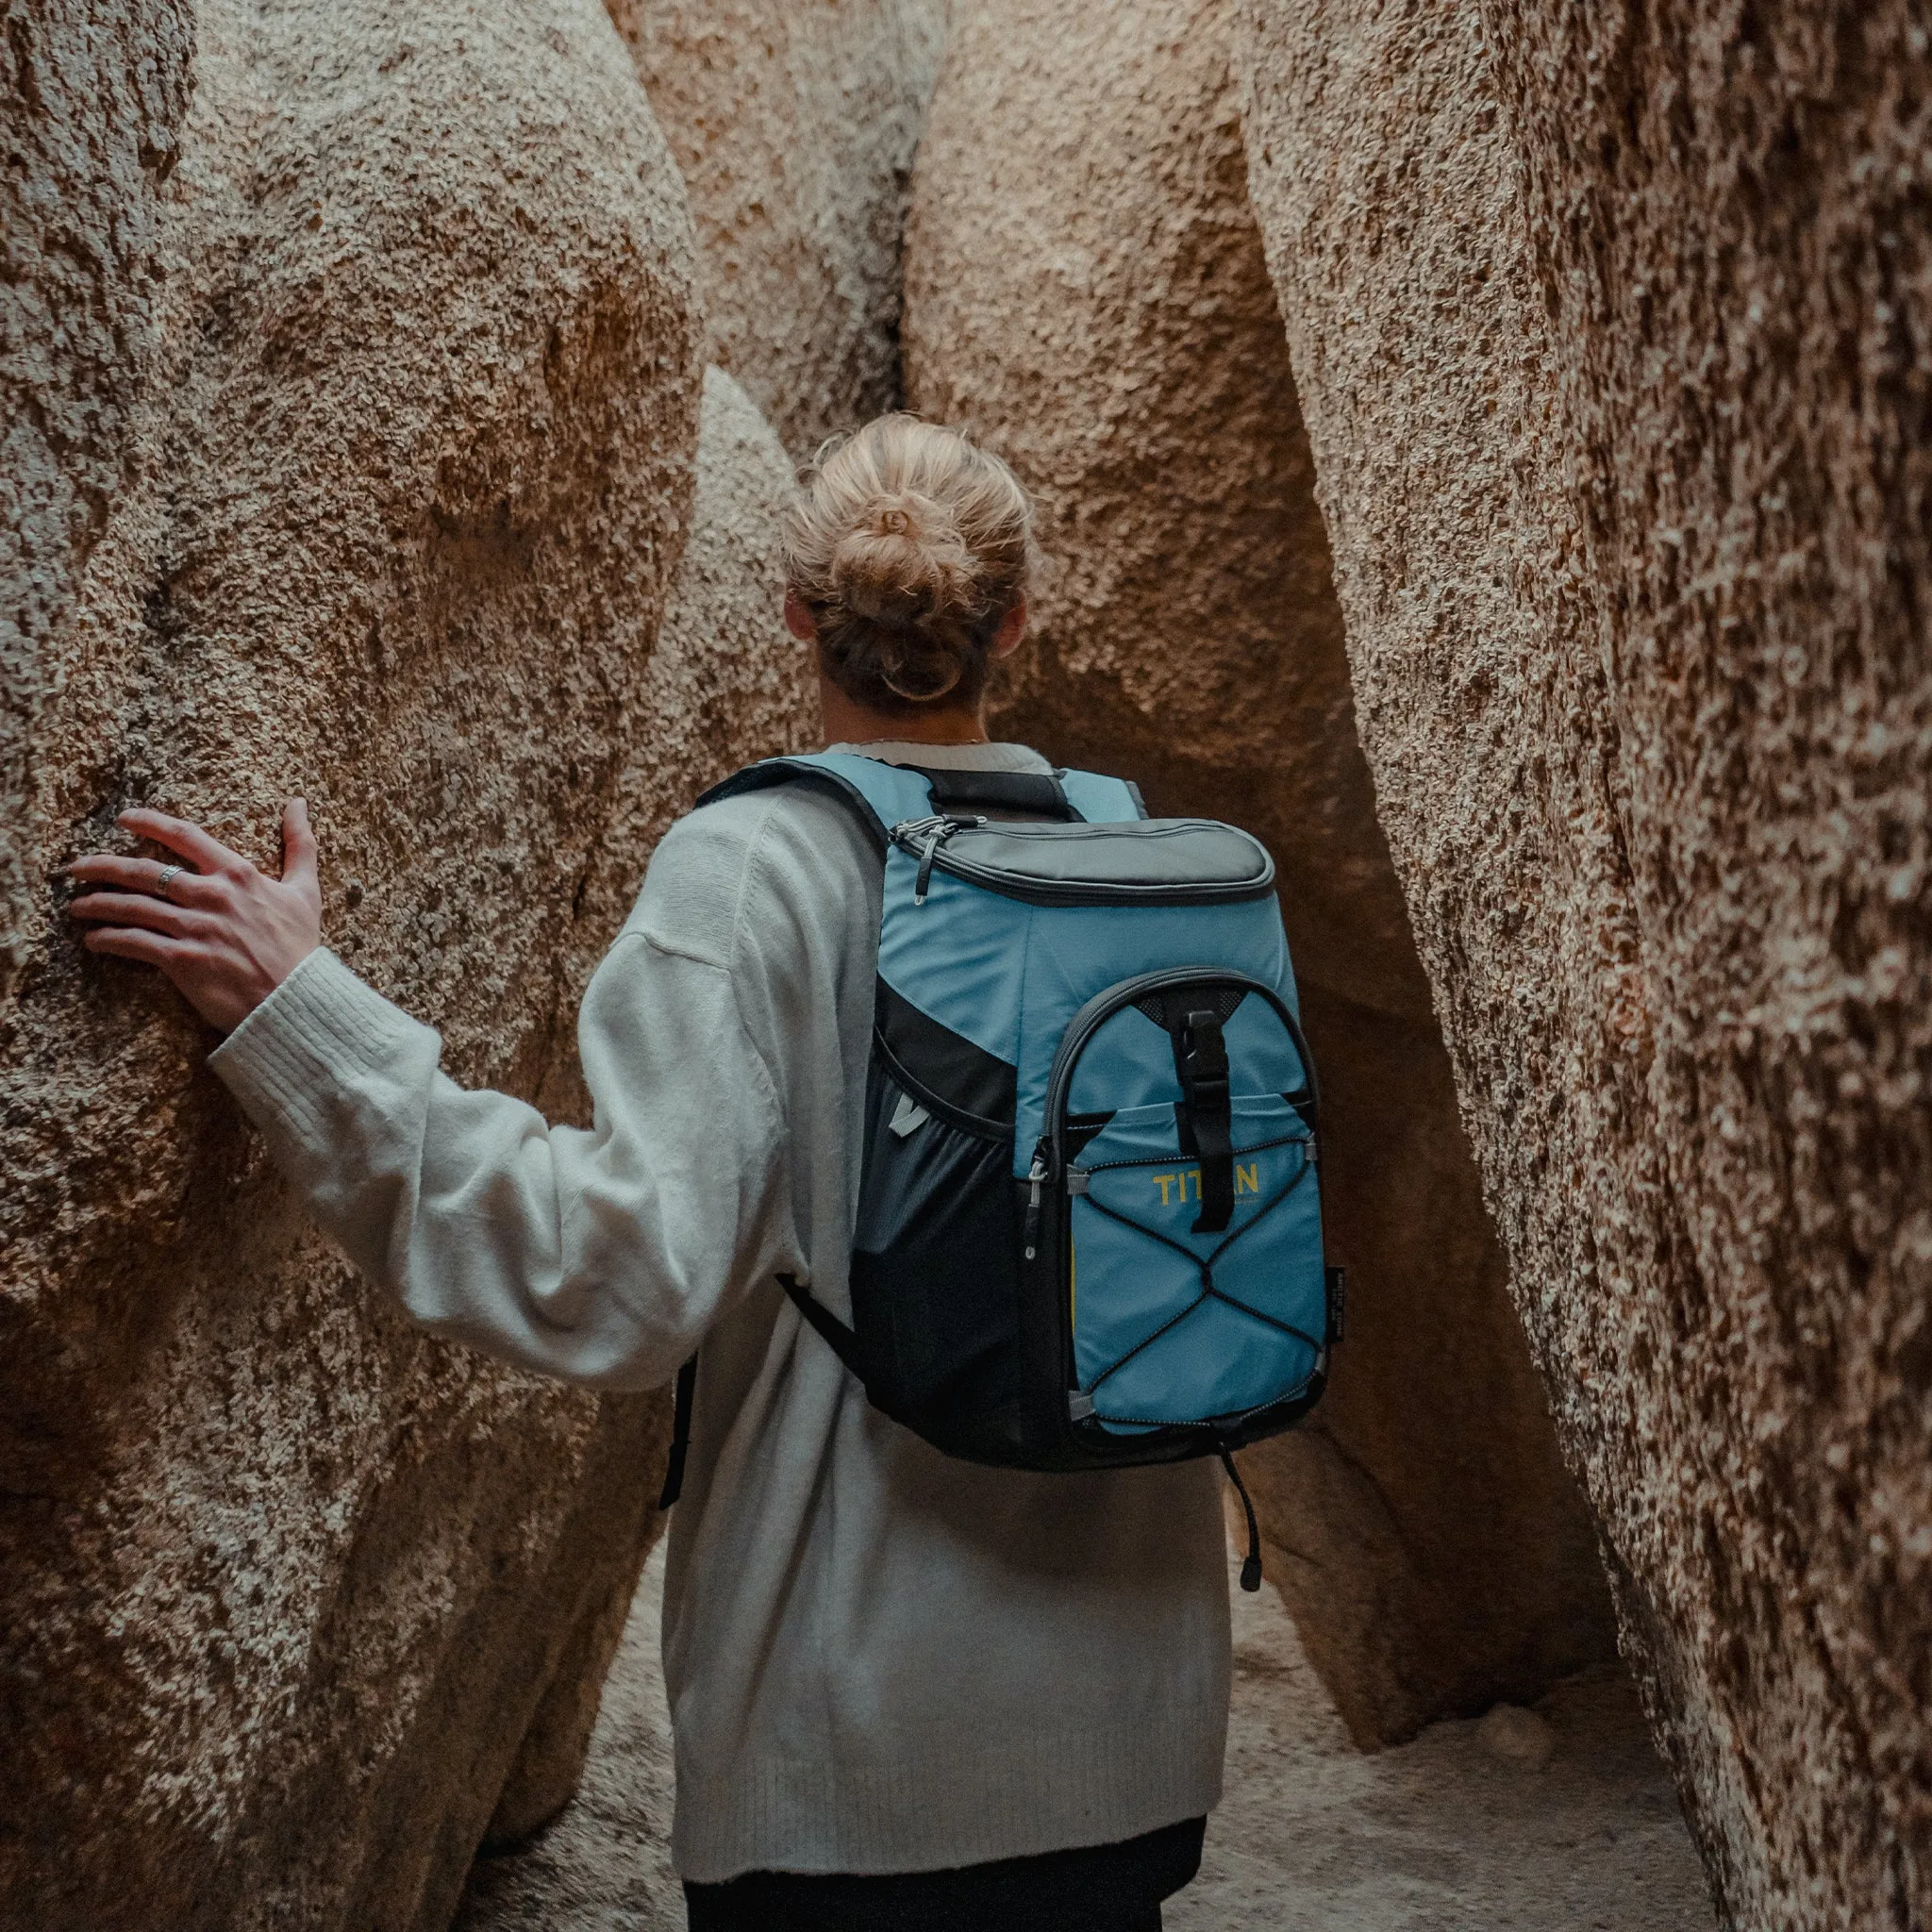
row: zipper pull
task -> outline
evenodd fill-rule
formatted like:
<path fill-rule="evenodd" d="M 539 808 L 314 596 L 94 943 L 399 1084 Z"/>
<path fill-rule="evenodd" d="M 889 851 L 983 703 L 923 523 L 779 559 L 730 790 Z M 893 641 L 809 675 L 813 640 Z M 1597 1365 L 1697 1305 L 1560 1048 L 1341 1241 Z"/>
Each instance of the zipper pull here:
<path fill-rule="evenodd" d="M 1049 1176 L 1047 1139 L 1042 1136 L 1036 1148 L 1028 1175 L 1029 1192 L 1024 1223 L 1024 1258 L 1030 1262 L 1036 1258 L 1041 1217 L 1043 1187 Z"/>
<path fill-rule="evenodd" d="M 914 905 L 922 906 L 925 903 L 930 877 L 938 849 L 953 828 L 942 821 L 931 830 L 925 841 L 916 876 Z"/>
<path fill-rule="evenodd" d="M 915 884 L 914 906 L 923 906 L 926 899 L 930 876 L 939 848 L 957 832 L 964 828 L 982 827 L 989 822 L 984 816 L 947 815 L 922 822 L 914 830 L 928 830 L 922 853 Z"/>

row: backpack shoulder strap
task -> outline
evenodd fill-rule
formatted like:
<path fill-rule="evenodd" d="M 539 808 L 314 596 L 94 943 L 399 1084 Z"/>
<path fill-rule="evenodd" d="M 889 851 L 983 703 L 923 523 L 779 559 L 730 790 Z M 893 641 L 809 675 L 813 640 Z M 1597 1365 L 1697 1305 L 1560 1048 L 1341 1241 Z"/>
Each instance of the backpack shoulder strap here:
<path fill-rule="evenodd" d="M 849 753 L 820 753 L 765 759 L 743 769 L 701 794 L 695 803 L 697 808 L 727 798 L 801 781 L 828 791 L 856 813 L 874 841 L 883 851 L 889 827 L 905 820 L 927 816 L 934 807 L 924 774 Z"/>
<path fill-rule="evenodd" d="M 1077 770 L 1044 773 L 995 773 L 891 765 L 856 754 L 828 752 L 766 759 L 745 768 L 702 793 L 696 806 L 793 782 L 812 783 L 827 790 L 858 812 L 874 841 L 883 847 L 891 825 L 934 812 L 984 806 L 1036 814 L 1042 818 L 1113 824 L 1148 817 L 1138 788 L 1130 781 Z"/>
<path fill-rule="evenodd" d="M 694 1353 L 679 1369 L 675 1381 L 673 1430 L 667 1459 L 665 1477 L 658 1506 L 660 1511 L 668 1510 L 679 1501 L 688 1453 L 698 1357 Z"/>
<path fill-rule="evenodd" d="M 1057 774 L 1067 800 L 1083 820 L 1091 823 L 1118 824 L 1149 817 L 1138 786 L 1131 781 L 1089 772 L 1070 769 Z"/>

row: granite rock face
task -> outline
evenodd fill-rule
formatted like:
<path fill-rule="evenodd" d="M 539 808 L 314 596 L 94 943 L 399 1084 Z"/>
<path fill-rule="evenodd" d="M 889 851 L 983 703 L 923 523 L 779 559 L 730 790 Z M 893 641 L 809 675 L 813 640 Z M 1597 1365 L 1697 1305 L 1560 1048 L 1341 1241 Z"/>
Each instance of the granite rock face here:
<path fill-rule="evenodd" d="M 775 433 L 739 383 L 716 366 L 705 372 L 695 503 L 681 567 L 635 708 L 630 756 L 618 780 L 609 825 L 582 891 L 582 915 L 614 935 L 636 899 L 647 856 L 673 822 L 689 810 L 696 791 L 759 758 L 811 748 L 818 742 L 817 687 L 811 654 L 787 632 L 782 618 L 785 579 L 780 521 L 795 489 L 794 471 Z M 573 1011 L 596 958 L 580 953 L 570 1008 Z M 554 1118 L 575 1110 L 560 1088 L 549 1105 Z M 558 1071 L 575 1081 L 575 1063 L 558 1062 Z"/>
<path fill-rule="evenodd" d="M 625 731 L 631 751 L 619 777 L 606 828 L 577 897 L 577 919 L 588 940 L 568 959 L 558 1012 L 574 1016 L 603 947 L 631 910 L 650 851 L 703 788 L 750 761 L 815 743 L 817 697 L 809 656 L 784 629 L 780 520 L 794 487 L 792 469 L 774 434 L 734 379 L 713 367 L 706 372 L 693 508 L 680 569 Z M 489 1844 L 517 1843 L 556 1814 L 577 1788 L 608 1671 L 622 1637 L 647 1542 L 635 1545 L 632 1565 L 586 1608 L 491 1819 Z M 548 1118 L 589 1124 L 590 1107 L 574 1055 L 558 1053 L 536 1099 Z M 654 1479 L 661 1464 L 655 1453 L 647 1467 Z"/>
<path fill-rule="evenodd" d="M 83 0 L 51 0 L 0 41 L 0 97 L 8 101 L 7 167 L 0 171 L 0 995 L 25 961 L 36 894 L 29 808 L 33 728 L 56 636 L 69 621 L 79 577 L 125 473 L 129 373 L 143 366 L 153 326 L 159 207 L 188 102 L 192 25 L 188 0 L 110 10 Z"/>
<path fill-rule="evenodd" d="M 1001 697 L 999 728 L 1057 757 L 1137 775 L 1157 813 L 1204 812 L 1249 825 L 1275 853 L 1310 1036 L 1329 1096 L 1324 1162 L 1331 1247 L 1352 1267 L 1353 1331 L 1316 1424 L 1245 1455 L 1279 1578 L 1310 1655 L 1359 1740 L 1386 1741 L 1505 1695 L 1521 1701 L 1613 1647 L 1608 1607 L 1589 1521 L 1566 1474 L 1506 1285 L 1355 726 L 1342 627 L 1280 319 L 1252 210 L 1223 0 L 1143 0 L 1100 9 L 1065 0 L 974 0 L 958 9 L 916 178 L 908 245 L 906 348 L 911 406 L 976 433 L 1010 458 L 1039 497 L 1041 564 L 1031 644 Z"/>
<path fill-rule="evenodd" d="M 699 236 L 701 289 L 709 325 L 709 355 L 741 383 L 795 457 L 897 404 L 900 389 L 898 343 L 901 242 L 910 172 L 943 42 L 948 0 L 608 0 L 687 184 Z"/>
<path fill-rule="evenodd" d="M 634 1574 L 658 1464 L 663 1404 L 548 1388 L 416 1334 L 306 1229 L 202 1058 L 209 1041 L 153 974 L 82 954 L 66 928 L 55 868 L 107 841 L 122 805 L 168 804 L 268 861 L 283 797 L 306 791 L 323 841 L 327 935 L 355 967 L 443 1032 L 455 1075 L 534 1094 L 564 1048 L 559 1001 L 602 935 L 573 915 L 631 758 L 627 733 L 689 516 L 701 383 L 691 230 L 677 177 L 618 36 L 591 0 L 530 12 L 437 0 L 402 11 L 366 0 L 306 8 L 211 0 L 200 5 L 16 9 L 5 37 L 7 97 L 8 686 L 34 695 L 24 758 L 8 742 L 15 980 L 0 1014 L 6 1271 L 0 1291 L 0 1887 L 10 1919 L 49 1926 L 440 1927 L 560 1657 Z"/>
<path fill-rule="evenodd" d="M 1738 1925 L 1913 1927 L 1932 1920 L 1932 1163 L 1926 609 L 1932 583 L 1932 59 L 1917 6 L 1567 6 L 1534 0 L 1444 8 L 1247 0 L 1241 44 L 1250 164 L 1335 558 L 1362 734 L 1525 1324 L 1606 1540 L 1623 1627 L 1730 1922 Z"/>

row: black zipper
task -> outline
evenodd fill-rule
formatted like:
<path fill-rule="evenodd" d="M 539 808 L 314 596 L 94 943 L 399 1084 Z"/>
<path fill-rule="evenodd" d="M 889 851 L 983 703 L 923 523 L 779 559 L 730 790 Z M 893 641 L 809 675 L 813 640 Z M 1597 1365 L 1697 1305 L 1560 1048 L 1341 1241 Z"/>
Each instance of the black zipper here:
<path fill-rule="evenodd" d="M 1050 1177 L 1050 1149 L 1047 1136 L 1042 1136 L 1037 1144 L 1027 1177 L 1028 1193 L 1024 1230 L 1024 1259 L 1029 1264 L 1036 1259 L 1042 1208 L 1042 1191 Z"/>
<path fill-rule="evenodd" d="M 919 858 L 914 895 L 914 906 L 923 906 L 926 899 L 930 876 L 942 843 L 962 829 L 983 827 L 990 822 L 984 815 L 937 814 L 917 820 L 902 821 L 892 827 L 889 836 L 892 841 Z"/>
<path fill-rule="evenodd" d="M 1233 903 L 1264 897 L 1274 889 L 1273 859 L 1257 845 L 1265 869 L 1253 880 L 1217 884 L 1141 885 L 1024 878 L 1001 869 L 964 859 L 945 849 L 945 841 L 963 825 L 957 820 L 939 822 L 930 818 L 902 822 L 890 829 L 890 840 L 921 862 L 915 903 L 923 903 L 925 883 L 934 868 L 970 884 L 1023 902 L 1056 907 L 1103 906 L 1126 904 L 1203 905 Z M 1110 837 L 1122 836 L 1123 826 L 1054 827 L 1051 833 L 1003 824 L 1001 836 L 1036 839 L 1087 832 Z M 1214 821 L 1182 821 L 1172 826 L 1135 835 L 1144 838 L 1159 838 Z"/>
<path fill-rule="evenodd" d="M 1136 1167 L 1174 1166 L 1176 1156 L 1160 1155 L 1111 1161 L 1080 1167 L 1072 1171 L 1089 1174 L 1100 1174 Z M 1312 1149 L 1313 1136 L 1306 1130 L 1300 1134 L 1286 1135 L 1232 1150 L 1233 1158 L 1237 1158 L 1283 1146 L 1305 1145 Z"/>

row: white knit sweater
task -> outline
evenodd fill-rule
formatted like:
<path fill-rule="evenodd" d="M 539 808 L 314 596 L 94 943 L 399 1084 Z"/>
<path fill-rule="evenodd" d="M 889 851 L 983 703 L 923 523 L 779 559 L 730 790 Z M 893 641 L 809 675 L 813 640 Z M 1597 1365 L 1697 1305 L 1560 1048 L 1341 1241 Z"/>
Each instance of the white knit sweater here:
<path fill-rule="evenodd" d="M 666 1571 L 665 1664 L 676 1745 L 675 1859 L 686 1878 L 717 1881 L 751 1869 L 870 1873 L 926 1870 L 1118 1840 L 1208 1810 L 1219 1795 L 1229 1680 L 1228 1614 L 1217 1477 L 1211 1463 L 1071 1476 L 992 1472 L 945 1457 L 876 1411 L 774 1282 L 791 1271 L 844 1315 L 881 900 L 877 854 L 836 802 L 795 786 L 698 810 L 661 841 L 635 911 L 587 991 L 578 1028 L 594 1128 L 553 1127 L 518 1099 L 459 1089 L 439 1071 L 439 1037 L 383 999 L 325 950 L 312 954 L 215 1054 L 214 1062 L 326 1231 L 426 1327 L 542 1373 L 612 1389 L 662 1384 L 702 1340 L 693 1438 Z M 1022 747 L 864 746 L 908 762 L 1042 770 Z"/>

